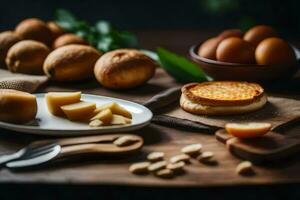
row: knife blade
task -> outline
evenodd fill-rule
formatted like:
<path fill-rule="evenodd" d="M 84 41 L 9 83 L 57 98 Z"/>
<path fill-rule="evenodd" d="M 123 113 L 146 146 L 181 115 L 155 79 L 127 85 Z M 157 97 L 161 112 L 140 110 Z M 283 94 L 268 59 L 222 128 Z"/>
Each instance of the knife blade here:
<path fill-rule="evenodd" d="M 180 128 L 193 131 L 203 131 L 207 133 L 215 132 L 218 128 L 210 126 L 189 120 L 158 114 L 156 114 L 151 121 L 153 123 L 168 127 L 174 128 Z M 155 95 L 146 102 L 143 105 L 149 109 L 154 113 L 160 109 L 175 102 L 180 100 L 179 99 L 181 94 L 181 87 L 175 87 L 163 91 Z"/>
<path fill-rule="evenodd" d="M 143 105 L 149 109 L 153 112 L 155 112 L 159 109 L 164 107 L 178 100 L 181 94 L 181 87 L 175 87 L 163 91 L 155 95 L 146 102 Z"/>

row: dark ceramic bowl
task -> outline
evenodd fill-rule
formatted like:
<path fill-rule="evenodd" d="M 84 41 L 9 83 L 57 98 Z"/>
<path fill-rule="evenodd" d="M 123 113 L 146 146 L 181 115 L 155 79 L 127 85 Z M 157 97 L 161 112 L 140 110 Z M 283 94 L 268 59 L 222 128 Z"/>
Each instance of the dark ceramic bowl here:
<path fill-rule="evenodd" d="M 215 60 L 208 59 L 200 56 L 197 53 L 198 49 L 201 44 L 197 44 L 199 45 L 192 46 L 189 51 L 191 59 L 195 62 L 204 70 L 206 74 L 213 78 L 215 80 L 233 80 L 246 81 L 263 82 L 267 82 L 277 80 L 282 80 L 290 78 L 294 75 L 299 68 L 300 52 L 296 47 L 292 46 L 295 52 L 297 59 L 297 63 L 290 65 L 269 65 L 247 64 L 243 64 L 222 62 Z"/>

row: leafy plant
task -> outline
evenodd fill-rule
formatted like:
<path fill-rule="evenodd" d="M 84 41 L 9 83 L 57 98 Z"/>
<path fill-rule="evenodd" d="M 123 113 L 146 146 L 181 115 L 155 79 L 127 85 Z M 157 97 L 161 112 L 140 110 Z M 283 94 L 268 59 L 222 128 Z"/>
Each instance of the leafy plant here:
<path fill-rule="evenodd" d="M 77 35 L 83 38 L 87 41 L 93 46 L 99 50 L 105 52 L 116 49 L 121 48 L 138 48 L 138 41 L 136 37 L 133 33 L 125 31 L 117 31 L 109 22 L 105 21 L 98 21 L 93 27 L 86 22 L 78 19 L 73 15 L 69 12 L 63 9 L 58 9 L 55 14 L 55 22 L 59 24 L 62 28 L 69 32 L 75 33 Z"/>

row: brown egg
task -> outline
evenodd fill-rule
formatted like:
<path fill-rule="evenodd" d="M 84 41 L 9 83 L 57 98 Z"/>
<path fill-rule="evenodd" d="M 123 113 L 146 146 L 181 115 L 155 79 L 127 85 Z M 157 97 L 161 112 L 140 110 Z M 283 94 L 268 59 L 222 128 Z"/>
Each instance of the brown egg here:
<path fill-rule="evenodd" d="M 229 37 L 237 37 L 242 38 L 243 36 L 243 32 L 239 29 L 228 29 L 226 30 L 225 30 L 218 35 L 218 38 L 222 39 L 221 40 L 225 39 Z"/>
<path fill-rule="evenodd" d="M 243 39 L 253 44 L 255 47 L 263 40 L 270 37 L 277 37 L 278 35 L 278 34 L 272 27 L 264 25 L 258 25 L 248 30 L 245 34 Z"/>
<path fill-rule="evenodd" d="M 254 63 L 255 61 L 255 50 L 253 46 L 248 42 L 245 41 L 240 38 L 236 37 L 229 37 L 231 38 L 224 39 L 218 46 L 216 54 L 217 58 L 217 60 L 224 62 L 235 63 L 245 64 Z"/>
<path fill-rule="evenodd" d="M 218 46 L 221 41 L 219 38 L 215 37 L 213 38 L 211 38 L 202 43 L 198 50 L 198 55 L 205 58 L 216 60 L 216 50 Z"/>
<path fill-rule="evenodd" d="M 272 38 L 268 38 L 262 41 L 257 47 L 255 53 L 256 62 L 259 64 L 266 65 L 287 64 L 292 64 L 296 62 L 296 56 L 291 46 L 285 41 L 279 38 L 274 37 Z"/>

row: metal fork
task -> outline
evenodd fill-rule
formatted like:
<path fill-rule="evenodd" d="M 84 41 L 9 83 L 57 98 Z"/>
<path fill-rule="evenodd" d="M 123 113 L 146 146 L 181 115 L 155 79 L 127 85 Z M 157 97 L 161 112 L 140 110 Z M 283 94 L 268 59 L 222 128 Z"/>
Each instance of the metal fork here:
<path fill-rule="evenodd" d="M 27 159 L 42 155 L 46 154 L 52 151 L 55 146 L 58 144 L 52 143 L 45 145 L 30 145 L 24 148 L 23 148 L 16 152 L 15 153 L 6 155 L 0 156 L 0 166 L 2 166 L 11 161 L 17 160 L 20 159 Z"/>

